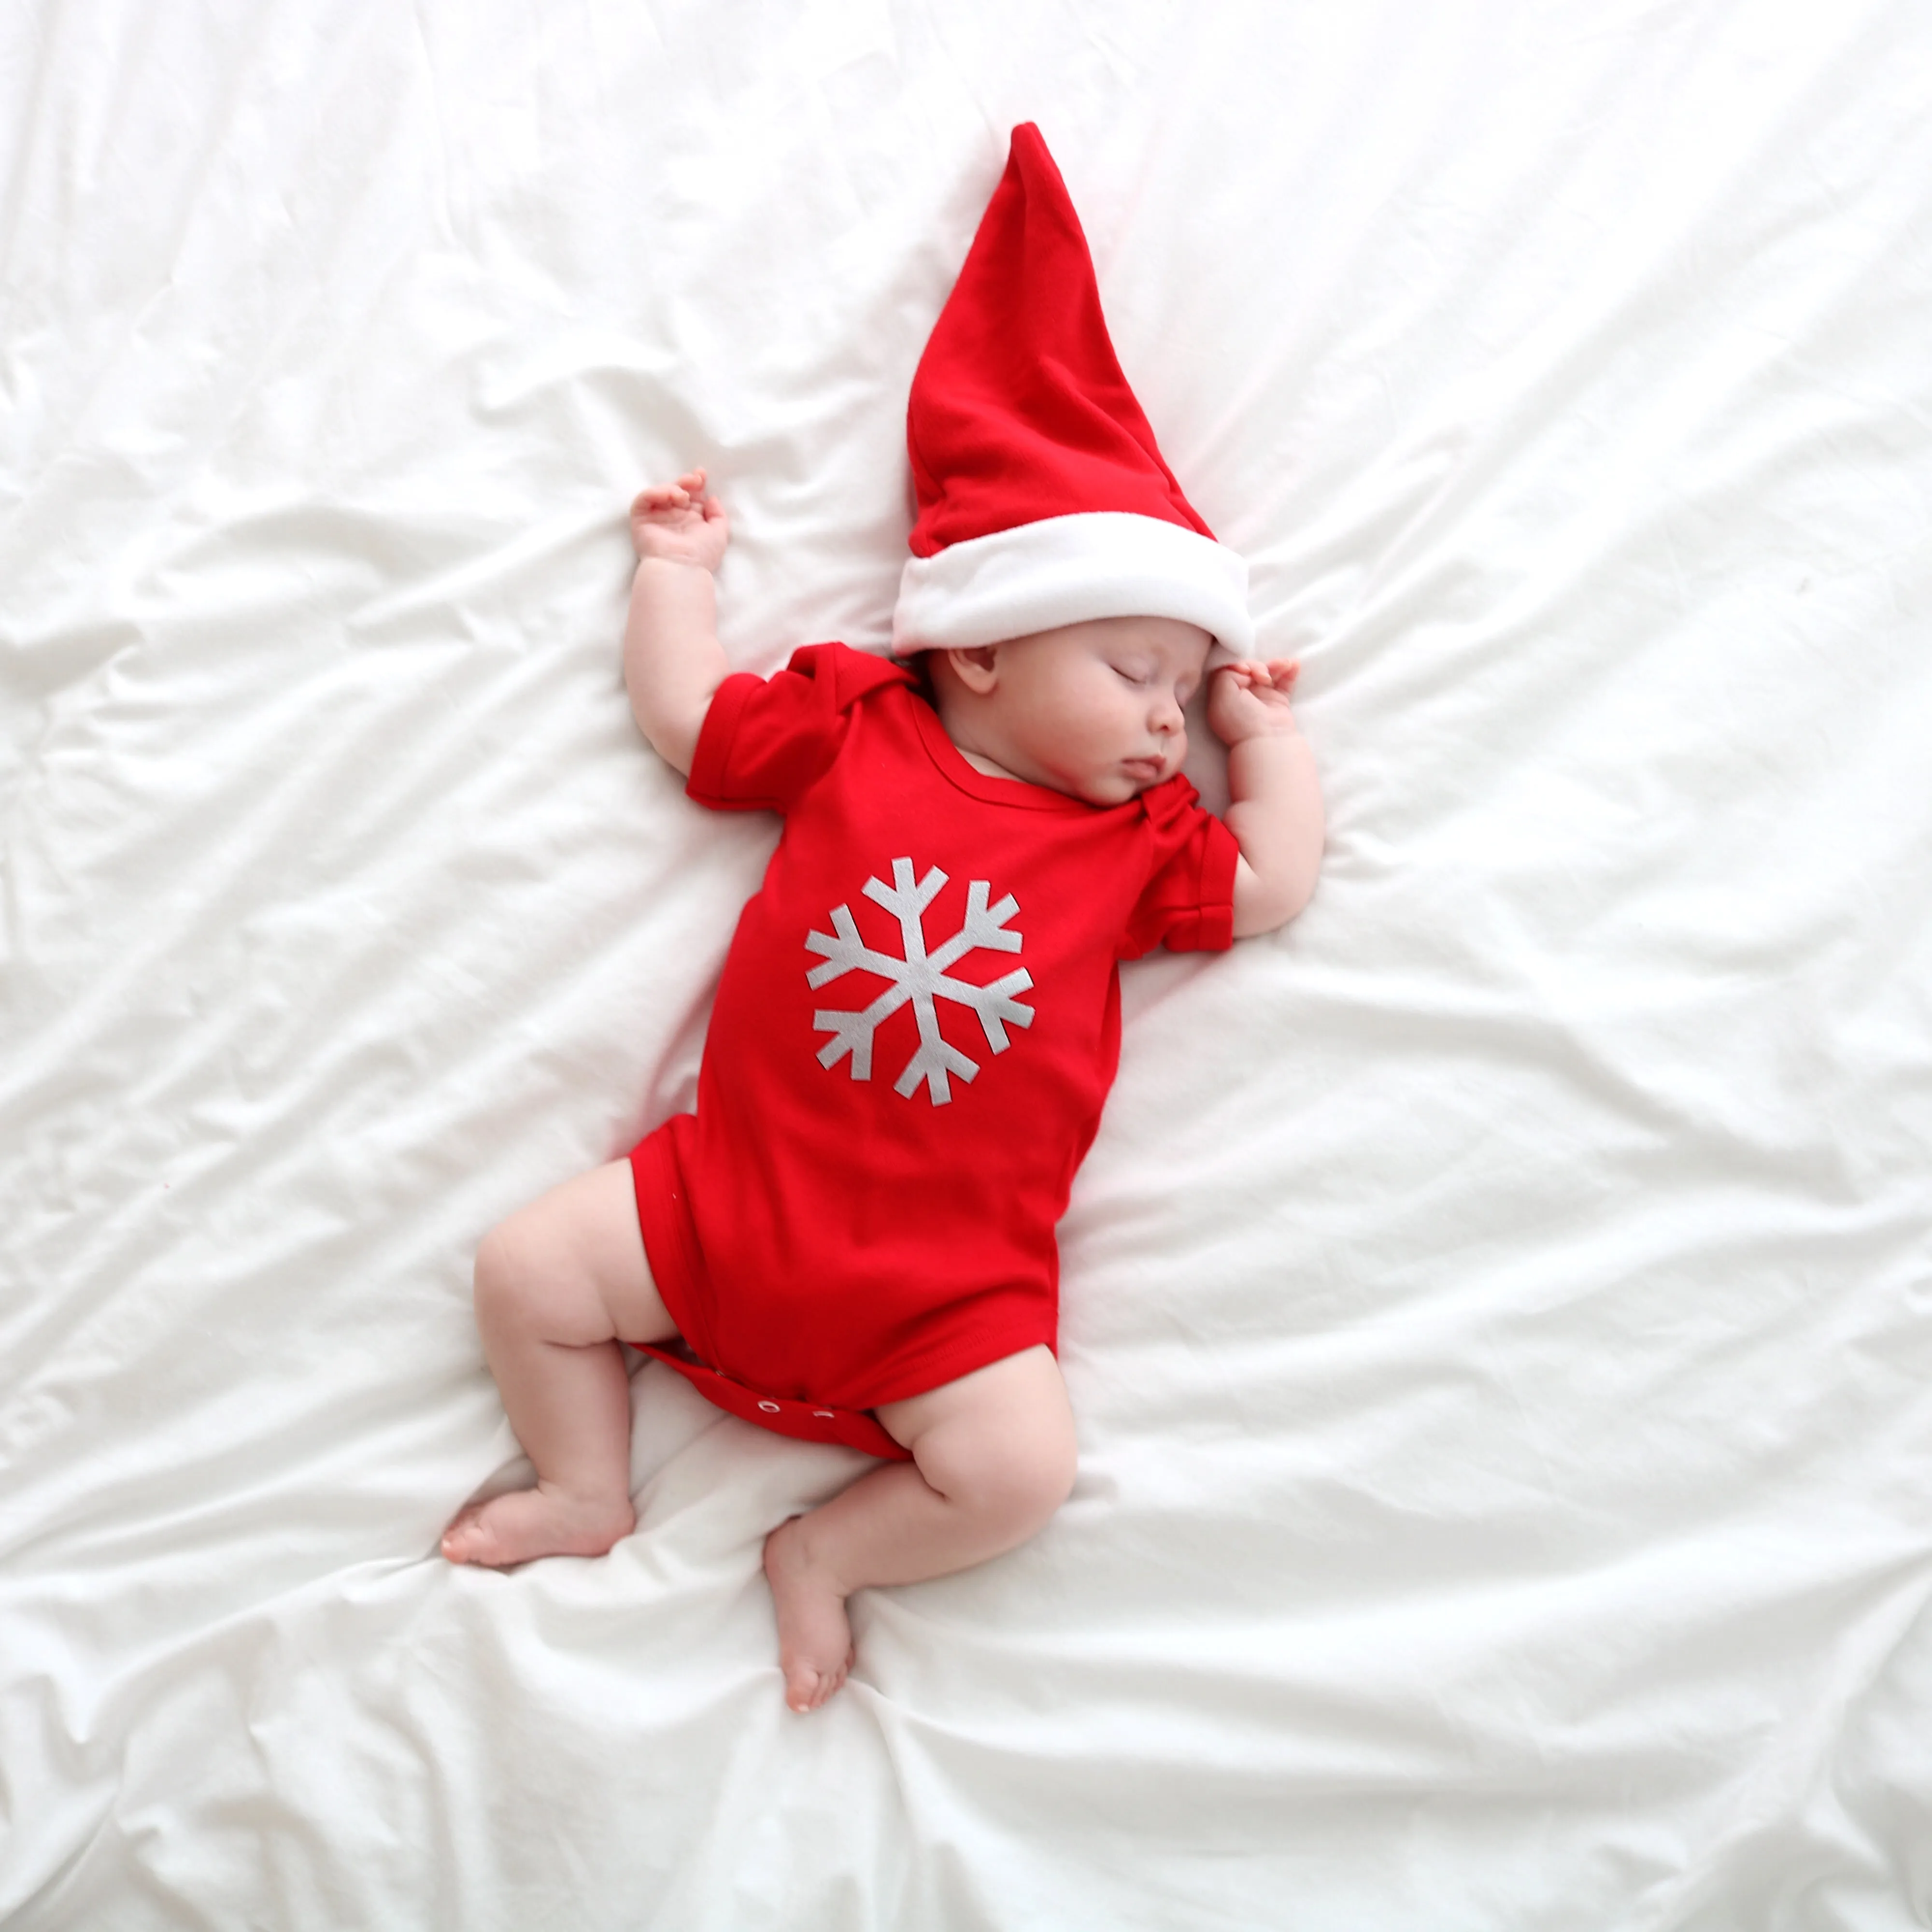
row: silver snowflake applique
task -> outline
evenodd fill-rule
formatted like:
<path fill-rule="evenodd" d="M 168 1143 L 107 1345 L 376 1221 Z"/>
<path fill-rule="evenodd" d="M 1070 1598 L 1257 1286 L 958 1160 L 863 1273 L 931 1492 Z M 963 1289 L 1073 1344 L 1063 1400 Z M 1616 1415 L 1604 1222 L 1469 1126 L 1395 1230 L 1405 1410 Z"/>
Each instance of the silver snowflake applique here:
<path fill-rule="evenodd" d="M 946 883 L 948 875 L 935 866 L 916 882 L 910 856 L 892 860 L 893 885 L 868 877 L 862 890 L 900 922 L 903 958 L 881 952 L 866 946 L 845 903 L 832 910 L 832 936 L 812 930 L 805 944 L 825 962 L 808 970 L 808 985 L 815 989 L 856 968 L 887 980 L 887 988 L 863 1009 L 814 1012 L 814 1028 L 832 1035 L 817 1056 L 828 1070 L 849 1054 L 852 1079 L 871 1079 L 873 1036 L 880 1023 L 910 1000 L 916 1018 L 920 1045 L 894 1084 L 896 1093 L 909 1098 L 923 1082 L 934 1107 L 950 1102 L 950 1075 L 970 1082 L 980 1064 L 949 1043 L 941 1032 L 935 1001 L 941 998 L 974 1010 L 992 1052 L 1004 1052 L 1010 1044 L 1006 1027 L 1030 1027 L 1034 1010 L 1012 998 L 1034 984 L 1023 968 L 982 986 L 947 976 L 948 969 L 975 949 L 1016 954 L 1022 947 L 1022 935 L 1007 926 L 1018 907 L 1010 893 L 989 906 L 989 882 L 970 880 L 964 922 L 958 932 L 928 953 L 923 926 L 923 912 Z"/>

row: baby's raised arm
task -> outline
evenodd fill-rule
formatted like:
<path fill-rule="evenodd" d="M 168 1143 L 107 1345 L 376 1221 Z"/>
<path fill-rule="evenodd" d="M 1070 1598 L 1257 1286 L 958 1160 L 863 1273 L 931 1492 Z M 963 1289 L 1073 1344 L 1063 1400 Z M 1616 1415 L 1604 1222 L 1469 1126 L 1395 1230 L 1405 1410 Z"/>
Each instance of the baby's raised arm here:
<path fill-rule="evenodd" d="M 624 638 L 624 674 L 633 712 L 640 729 L 662 758 L 688 776 L 701 728 L 712 696 L 730 670 L 716 634 L 714 574 L 728 541 L 728 520 L 719 499 L 704 494 L 705 473 L 699 469 L 681 476 L 674 484 L 646 488 L 631 506 L 631 533 L 639 561 L 634 578 Z"/>
<path fill-rule="evenodd" d="M 1288 698 L 1299 669 L 1297 663 L 1245 662 L 1223 667 L 1212 674 L 1208 706 L 1210 725 L 1228 746 L 1230 803 L 1225 819 L 1240 850 L 1234 891 L 1234 932 L 1238 938 L 1274 931 L 1298 915 L 1312 896 L 1322 857 L 1326 825 L 1313 756 L 1294 719 Z"/>

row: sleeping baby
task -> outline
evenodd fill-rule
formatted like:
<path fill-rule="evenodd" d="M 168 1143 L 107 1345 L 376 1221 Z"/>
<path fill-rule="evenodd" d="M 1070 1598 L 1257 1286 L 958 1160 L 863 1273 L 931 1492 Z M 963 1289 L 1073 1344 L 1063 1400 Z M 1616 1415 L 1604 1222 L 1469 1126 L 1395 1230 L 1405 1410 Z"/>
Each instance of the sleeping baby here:
<path fill-rule="evenodd" d="M 1182 496 L 1113 353 L 1080 225 L 1036 128 L 1015 130 L 1010 162 L 914 379 L 908 430 L 919 510 L 894 618 L 893 660 L 828 644 L 806 647 L 768 681 L 730 671 L 716 636 L 714 576 L 727 548 L 728 517 L 699 470 L 639 496 L 630 518 L 638 562 L 625 638 L 626 680 L 640 729 L 703 805 L 782 814 L 781 842 L 734 934 L 709 1029 L 694 1112 L 672 1118 L 622 1160 L 558 1186 L 487 1235 L 476 1260 L 476 1308 L 486 1355 L 537 1484 L 465 1509 L 442 1540 L 451 1561 L 505 1566 L 548 1554 L 600 1555 L 632 1530 L 626 1342 L 668 1363 L 720 1406 L 784 1435 L 865 1450 L 878 1463 L 827 1503 L 774 1528 L 764 1545 L 788 1703 L 808 1712 L 838 1689 L 854 1660 L 846 1601 L 855 1590 L 946 1575 L 1016 1546 L 1048 1522 L 1074 1481 L 1076 1431 L 1056 1355 L 1058 1223 L 1116 1069 L 1120 1036 L 1118 963 L 1153 949 L 1216 950 L 1292 919 L 1312 892 L 1324 836 L 1316 771 L 1288 703 L 1295 666 L 1252 661 L 1245 572 Z M 1204 678 L 1208 722 L 1228 747 L 1230 806 L 1208 813 L 1184 776 L 1184 706 Z"/>

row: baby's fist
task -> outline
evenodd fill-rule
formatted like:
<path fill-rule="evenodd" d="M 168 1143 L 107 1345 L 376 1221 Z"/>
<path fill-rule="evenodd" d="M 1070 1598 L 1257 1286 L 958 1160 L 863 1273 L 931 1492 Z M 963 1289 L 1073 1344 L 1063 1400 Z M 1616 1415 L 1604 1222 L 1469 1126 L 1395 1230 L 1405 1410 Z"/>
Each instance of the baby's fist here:
<path fill-rule="evenodd" d="M 1298 730 L 1289 698 L 1299 674 L 1299 661 L 1250 661 L 1220 667 L 1210 676 L 1207 714 L 1210 726 L 1225 743 L 1231 746 L 1255 736 L 1290 734 Z"/>
<path fill-rule="evenodd" d="M 640 560 L 654 558 L 681 564 L 694 565 L 714 572 L 722 560 L 728 538 L 728 518 L 719 498 L 704 494 L 705 472 L 701 468 L 684 474 L 674 484 L 647 486 L 633 502 L 630 512 L 630 529 L 634 550 Z"/>

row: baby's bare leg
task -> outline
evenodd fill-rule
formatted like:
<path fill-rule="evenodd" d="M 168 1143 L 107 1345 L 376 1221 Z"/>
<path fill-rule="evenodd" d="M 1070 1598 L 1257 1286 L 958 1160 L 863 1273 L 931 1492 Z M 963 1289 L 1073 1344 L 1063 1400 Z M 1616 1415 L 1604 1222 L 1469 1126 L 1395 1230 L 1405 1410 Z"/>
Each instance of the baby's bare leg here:
<path fill-rule="evenodd" d="M 452 1562 L 502 1566 L 550 1554 L 602 1555 L 634 1526 L 628 1490 L 629 1387 L 618 1339 L 662 1341 L 675 1332 L 646 1263 L 628 1162 L 618 1161 L 555 1188 L 490 1232 L 478 1250 L 475 1277 L 476 1311 L 485 1352 L 515 1435 L 537 1469 L 536 1488 L 504 1494 L 460 1512 L 441 1540 L 443 1553 Z"/>
<path fill-rule="evenodd" d="M 1018 1545 L 1042 1528 L 1069 1493 L 1075 1474 L 1076 1444 L 1066 1389 L 1052 1351 L 1039 1346 L 915 1398 L 880 1408 L 880 1420 L 914 1456 L 914 1465 L 890 1463 L 864 1476 L 826 1504 L 782 1526 L 766 1540 L 764 1562 L 776 1606 L 787 1702 L 796 1712 L 815 1709 L 844 1682 L 852 1646 L 844 1600 L 858 1588 L 921 1581 L 970 1567 Z"/>

